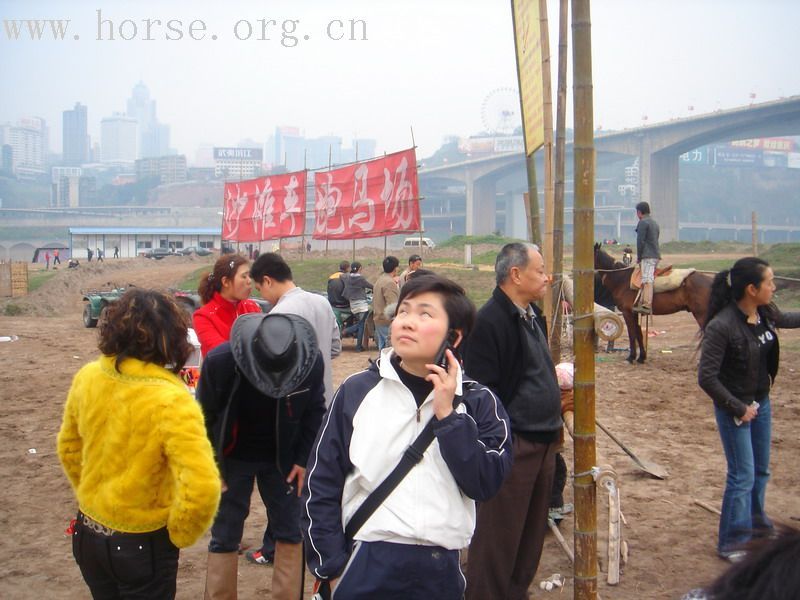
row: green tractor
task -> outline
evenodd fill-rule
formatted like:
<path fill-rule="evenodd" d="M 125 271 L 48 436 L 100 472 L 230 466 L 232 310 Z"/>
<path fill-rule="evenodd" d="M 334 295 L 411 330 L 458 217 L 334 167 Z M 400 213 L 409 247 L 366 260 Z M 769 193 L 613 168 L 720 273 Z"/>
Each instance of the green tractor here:
<path fill-rule="evenodd" d="M 116 286 L 109 290 L 91 290 L 83 294 L 83 299 L 85 303 L 83 311 L 83 323 L 85 328 L 93 328 L 97 326 L 98 322 L 103 316 L 104 310 L 111 304 L 117 301 L 125 292 L 127 288 Z M 201 306 L 200 298 L 196 292 L 181 290 L 169 290 L 174 296 L 180 307 L 184 309 L 190 319 L 195 310 Z"/>

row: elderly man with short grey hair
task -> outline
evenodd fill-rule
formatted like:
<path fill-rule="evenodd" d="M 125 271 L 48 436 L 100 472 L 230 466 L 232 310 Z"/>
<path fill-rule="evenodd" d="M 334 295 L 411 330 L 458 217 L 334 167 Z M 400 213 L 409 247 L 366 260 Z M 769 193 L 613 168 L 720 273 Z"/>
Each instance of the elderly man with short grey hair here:
<path fill-rule="evenodd" d="M 543 298 L 549 287 L 549 281 L 539 249 L 531 244 L 513 243 L 503 247 L 496 260 L 495 267 L 497 286 L 489 300 L 478 313 L 475 327 L 467 342 L 465 354 L 465 370 L 472 377 L 490 387 L 498 396 L 508 412 L 511 422 L 514 461 L 511 472 L 496 496 L 478 506 L 476 530 L 469 551 L 466 598 L 472 600 L 491 598 L 526 599 L 541 556 L 555 465 L 555 455 L 562 423 L 560 415 L 560 391 L 547 343 L 546 326 L 540 310 L 532 303 Z"/>

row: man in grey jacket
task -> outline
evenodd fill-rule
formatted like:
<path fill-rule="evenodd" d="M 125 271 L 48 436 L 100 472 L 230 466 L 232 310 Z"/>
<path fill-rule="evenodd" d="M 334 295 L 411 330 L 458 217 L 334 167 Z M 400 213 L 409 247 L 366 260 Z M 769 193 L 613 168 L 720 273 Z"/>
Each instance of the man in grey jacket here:
<path fill-rule="evenodd" d="M 659 227 L 656 221 L 650 216 L 650 205 L 646 202 L 641 202 L 636 205 L 636 212 L 639 222 L 636 228 L 637 238 L 637 261 L 640 265 L 642 280 L 642 288 L 639 302 L 632 310 L 644 314 L 652 314 L 653 289 L 656 266 L 661 257 L 659 249 Z"/>
<path fill-rule="evenodd" d="M 301 316 L 310 323 L 316 335 L 317 343 L 323 358 L 324 368 L 324 392 L 326 409 L 330 403 L 334 392 L 331 361 L 341 353 L 341 341 L 339 328 L 332 307 L 325 297 L 304 290 L 294 284 L 290 267 L 279 254 L 270 252 L 260 255 L 253 264 L 250 271 L 250 276 L 256 288 L 264 299 L 272 305 L 271 314 L 292 314 Z M 247 561 L 261 565 L 268 565 L 273 562 L 274 546 L 272 523 L 269 523 L 264 534 L 261 549 L 246 552 Z"/>
<path fill-rule="evenodd" d="M 251 279 L 263 298 L 272 303 L 271 313 L 295 314 L 303 317 L 311 323 L 316 333 L 318 345 L 322 353 L 325 367 L 325 390 L 326 406 L 330 404 L 334 391 L 332 380 L 332 368 L 331 361 L 341 353 L 341 339 L 336 319 L 330 304 L 323 296 L 305 291 L 293 282 L 291 268 L 278 253 L 266 253 L 259 256 L 252 266 L 250 272 Z"/>

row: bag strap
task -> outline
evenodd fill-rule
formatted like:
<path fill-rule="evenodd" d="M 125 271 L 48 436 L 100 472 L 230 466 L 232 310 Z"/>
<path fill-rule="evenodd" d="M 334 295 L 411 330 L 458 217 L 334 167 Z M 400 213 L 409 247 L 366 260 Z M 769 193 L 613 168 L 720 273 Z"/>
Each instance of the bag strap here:
<path fill-rule="evenodd" d="M 368 496 L 355 512 L 345 528 L 345 535 L 348 540 L 352 540 L 364 524 L 411 470 L 417 464 L 421 461 L 425 452 L 435 437 L 433 427 L 436 418 L 434 415 L 427 423 L 416 439 L 404 452 L 399 462 L 391 472 Z M 456 395 L 453 402 L 454 411 L 459 403 L 459 399 Z"/>

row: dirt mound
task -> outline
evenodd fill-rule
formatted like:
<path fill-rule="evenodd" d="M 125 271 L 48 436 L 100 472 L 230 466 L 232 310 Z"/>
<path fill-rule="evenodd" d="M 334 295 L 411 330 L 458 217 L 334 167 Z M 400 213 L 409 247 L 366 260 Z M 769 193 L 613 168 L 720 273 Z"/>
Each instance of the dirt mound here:
<path fill-rule="evenodd" d="M 36 290 L 25 297 L 3 300 L 0 304 L 0 314 L 4 313 L 9 305 L 13 305 L 13 313 L 34 316 L 58 316 L 81 309 L 84 293 L 91 290 L 107 290 L 119 286 L 133 286 L 156 288 L 176 287 L 185 277 L 197 269 L 212 263 L 211 257 L 192 257 L 176 256 L 158 260 L 150 260 L 141 258 L 131 259 L 108 260 L 101 263 L 96 262 L 88 263 L 83 261 L 77 269 L 62 268 Z"/>

